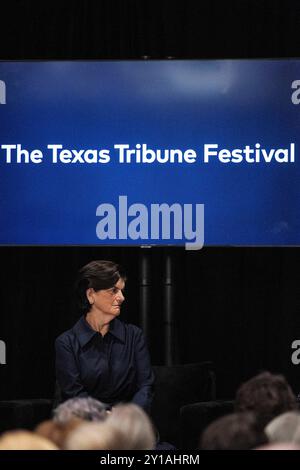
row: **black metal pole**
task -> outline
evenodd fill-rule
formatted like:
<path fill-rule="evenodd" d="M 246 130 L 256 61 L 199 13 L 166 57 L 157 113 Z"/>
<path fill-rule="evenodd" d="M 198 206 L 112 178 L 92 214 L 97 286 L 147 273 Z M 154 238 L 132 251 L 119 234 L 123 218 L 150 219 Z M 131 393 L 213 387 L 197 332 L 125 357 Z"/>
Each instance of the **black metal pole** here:
<path fill-rule="evenodd" d="M 151 280 L 150 257 L 150 248 L 146 247 L 144 248 L 142 247 L 140 252 L 139 267 L 139 274 L 140 296 L 140 325 L 147 339 L 149 339 L 150 332 L 149 328 L 150 308 Z"/>
<path fill-rule="evenodd" d="M 174 364 L 175 358 L 175 333 L 174 304 L 174 282 L 173 265 L 171 253 L 167 252 L 165 258 L 164 275 L 164 359 L 165 365 L 170 365 Z"/>

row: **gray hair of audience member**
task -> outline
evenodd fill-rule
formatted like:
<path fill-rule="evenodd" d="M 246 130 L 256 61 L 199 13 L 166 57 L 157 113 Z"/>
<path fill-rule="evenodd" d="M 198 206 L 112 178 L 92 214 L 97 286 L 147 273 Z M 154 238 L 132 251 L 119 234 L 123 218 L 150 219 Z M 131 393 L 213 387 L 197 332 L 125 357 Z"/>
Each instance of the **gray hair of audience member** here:
<path fill-rule="evenodd" d="M 253 413 L 248 413 L 234 413 L 221 417 L 209 425 L 203 433 L 200 440 L 200 448 L 203 450 L 249 450 L 267 443 L 268 441 L 267 437 L 263 430 L 259 427 L 256 417 Z"/>
<path fill-rule="evenodd" d="M 99 401 L 91 397 L 76 397 L 68 400 L 59 405 L 53 412 L 53 418 L 54 422 L 61 424 L 65 424 L 75 417 L 88 421 L 104 421 L 107 417 L 107 410 L 106 405 Z"/>
<path fill-rule="evenodd" d="M 297 407 L 296 398 L 285 377 L 282 375 L 273 374 L 269 372 L 262 372 L 241 385 L 236 394 L 235 407 L 235 411 L 239 412 L 246 411 L 255 413 L 262 429 L 273 419 L 277 416 L 285 412 L 295 410 Z"/>
<path fill-rule="evenodd" d="M 121 432 L 108 425 L 107 420 L 103 422 L 86 422 L 78 427 L 68 435 L 64 443 L 64 450 L 120 450 L 129 449 L 126 446 L 126 438 L 124 444 L 124 437 Z"/>
<path fill-rule="evenodd" d="M 154 432 L 152 424 L 146 413 L 139 407 L 133 404 L 126 405 L 117 405 L 105 421 L 101 423 L 86 423 L 81 425 L 71 433 L 65 443 L 65 449 L 70 450 L 150 450 L 154 448 L 155 442 Z"/>
<path fill-rule="evenodd" d="M 275 418 L 266 426 L 265 431 L 267 435 L 270 442 L 290 443 L 294 443 L 300 446 L 300 413 L 296 412 L 286 412 Z"/>
<path fill-rule="evenodd" d="M 128 449 L 135 450 L 149 450 L 154 448 L 155 444 L 155 433 L 153 425 L 149 417 L 142 408 L 134 404 L 130 403 L 131 404 L 122 404 L 115 406 L 107 421 L 109 425 L 122 432 L 123 436 L 127 436 L 128 442 Z"/>

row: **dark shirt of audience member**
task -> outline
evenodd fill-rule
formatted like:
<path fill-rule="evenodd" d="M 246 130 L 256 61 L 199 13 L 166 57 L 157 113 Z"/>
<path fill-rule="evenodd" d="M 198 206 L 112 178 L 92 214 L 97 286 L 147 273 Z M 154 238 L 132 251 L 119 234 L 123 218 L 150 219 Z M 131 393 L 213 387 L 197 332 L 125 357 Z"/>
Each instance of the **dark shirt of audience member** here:
<path fill-rule="evenodd" d="M 232 413 L 218 419 L 209 425 L 203 433 L 200 440 L 200 449 L 205 450 L 249 450 L 267 443 L 268 441 L 267 437 L 263 430 L 258 426 L 257 419 L 253 413 Z"/>
<path fill-rule="evenodd" d="M 61 404 L 54 410 L 53 415 L 53 421 L 60 424 L 65 424 L 75 417 L 87 421 L 101 421 L 105 420 L 108 414 L 107 411 L 107 406 L 101 402 L 91 397 L 76 397 L 67 400 Z"/>
<path fill-rule="evenodd" d="M 262 429 L 275 417 L 285 412 L 297 409 L 296 398 L 291 389 L 287 381 L 283 375 L 276 375 L 269 372 L 263 372 L 244 383 L 240 386 L 236 394 L 235 407 L 235 411 L 241 412 L 248 411 L 254 412 Z"/>

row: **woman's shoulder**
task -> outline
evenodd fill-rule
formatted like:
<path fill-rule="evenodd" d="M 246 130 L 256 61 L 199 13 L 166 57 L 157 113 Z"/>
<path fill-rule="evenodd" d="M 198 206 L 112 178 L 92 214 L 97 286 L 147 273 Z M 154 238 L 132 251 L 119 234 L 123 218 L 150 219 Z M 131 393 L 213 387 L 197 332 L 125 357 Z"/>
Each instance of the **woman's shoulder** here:
<path fill-rule="evenodd" d="M 119 319 L 115 319 L 114 322 L 114 328 L 117 328 L 115 329 L 121 331 L 123 330 L 126 334 L 134 337 L 138 337 L 142 335 L 142 329 L 136 325 L 131 323 L 128 323 L 124 321 Z"/>
<path fill-rule="evenodd" d="M 81 326 L 82 322 L 82 318 L 80 318 L 71 328 L 61 333 L 55 340 L 56 344 L 70 344 L 74 339 L 81 331 L 82 327 Z"/>
<path fill-rule="evenodd" d="M 56 344 L 69 344 L 72 339 L 73 339 L 74 335 L 73 329 L 72 328 L 70 329 L 65 331 L 58 336 L 55 341 Z"/>

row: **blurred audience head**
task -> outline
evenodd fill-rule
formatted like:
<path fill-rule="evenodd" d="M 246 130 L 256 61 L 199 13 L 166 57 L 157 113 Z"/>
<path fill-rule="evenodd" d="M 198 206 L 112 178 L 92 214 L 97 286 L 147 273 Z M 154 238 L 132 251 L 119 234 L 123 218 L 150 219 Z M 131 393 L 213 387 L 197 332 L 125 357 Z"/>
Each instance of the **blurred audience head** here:
<path fill-rule="evenodd" d="M 86 422 L 84 420 L 77 418 L 73 418 L 65 424 L 60 424 L 52 420 L 48 420 L 41 423 L 35 428 L 35 433 L 49 440 L 55 444 L 58 448 L 63 449 L 65 444 L 65 441 L 69 434 L 74 430 L 81 424 Z"/>
<path fill-rule="evenodd" d="M 15 430 L 13 431 L 8 431 L 1 435 L 0 440 L 0 450 L 58 450 L 58 447 L 52 442 L 47 439 L 32 432 L 23 430 Z"/>
<path fill-rule="evenodd" d="M 153 426 L 147 414 L 139 407 L 133 404 L 117 405 L 105 421 L 101 423 L 86 423 L 80 426 L 69 435 L 66 441 L 65 448 L 71 450 L 149 450 L 154 448 L 155 442 Z"/>
<path fill-rule="evenodd" d="M 292 443 L 300 445 L 300 414 L 297 412 L 286 412 L 273 419 L 270 423 L 266 426 L 265 431 L 267 435 L 270 442 L 288 443 Z"/>
<path fill-rule="evenodd" d="M 151 420 L 142 408 L 134 404 L 120 404 L 113 408 L 113 412 L 109 415 L 108 421 L 111 426 L 121 431 L 123 435 L 127 436 L 129 448 L 127 449 L 138 450 L 149 450 L 154 448 L 155 444 L 155 432 Z"/>
<path fill-rule="evenodd" d="M 256 448 L 253 450 L 296 450 L 300 450 L 300 446 L 292 443 L 288 443 L 284 442 L 283 443 L 277 442 L 279 443 L 270 443 Z"/>
<path fill-rule="evenodd" d="M 65 424 L 75 417 L 87 421 L 102 421 L 106 419 L 107 415 L 107 406 L 101 402 L 91 397 L 76 397 L 68 400 L 59 405 L 54 411 L 53 418 L 54 422 L 61 424 Z"/>
<path fill-rule="evenodd" d="M 235 406 L 235 410 L 239 412 L 249 411 L 254 412 L 257 416 L 258 421 L 262 429 L 275 417 L 287 411 L 295 410 L 297 406 L 295 397 L 288 383 L 283 375 L 276 375 L 269 372 L 263 372 L 244 383 L 240 386 L 236 394 Z"/>
<path fill-rule="evenodd" d="M 112 450 L 125 449 L 122 438 L 122 434 L 107 424 L 107 421 L 103 422 L 85 422 L 68 435 L 64 443 L 64 449 L 69 450 Z"/>
<path fill-rule="evenodd" d="M 200 448 L 204 450 L 248 450 L 267 443 L 268 442 L 267 437 L 263 430 L 258 425 L 256 417 L 253 413 L 233 413 L 218 419 L 209 425 L 203 433 L 200 442 Z"/>

